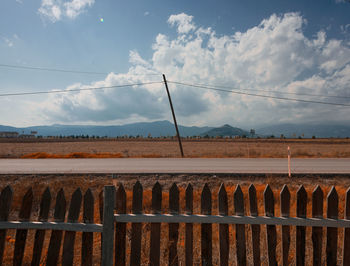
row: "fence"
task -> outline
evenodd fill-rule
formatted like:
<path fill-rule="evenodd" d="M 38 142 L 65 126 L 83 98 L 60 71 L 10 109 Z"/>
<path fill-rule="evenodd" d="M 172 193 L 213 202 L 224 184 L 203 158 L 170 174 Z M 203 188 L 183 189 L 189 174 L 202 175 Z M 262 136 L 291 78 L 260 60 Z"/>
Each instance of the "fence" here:
<path fill-rule="evenodd" d="M 93 243 L 93 232 L 102 233 L 101 265 L 108 265 L 126 265 L 126 242 L 127 234 L 126 223 L 131 223 L 130 252 L 130 265 L 141 265 L 141 240 L 143 236 L 142 223 L 150 223 L 149 265 L 160 265 L 161 223 L 168 223 L 168 265 L 179 265 L 178 247 L 179 233 L 179 223 L 185 223 L 185 231 L 184 260 L 186 265 L 193 265 L 193 257 L 194 241 L 200 240 L 193 233 L 193 224 L 199 223 L 201 228 L 200 243 L 202 265 L 212 265 L 212 224 L 219 224 L 219 257 L 220 265 L 228 265 L 233 254 L 229 254 L 230 247 L 229 224 L 235 224 L 236 260 L 238 265 L 247 265 L 247 224 L 251 229 L 251 243 L 254 265 L 261 265 L 261 252 L 267 252 L 268 265 L 277 265 L 277 225 L 281 226 L 281 263 L 288 266 L 291 238 L 291 226 L 296 226 L 295 246 L 296 264 L 305 266 L 306 226 L 312 227 L 313 265 L 321 265 L 324 256 L 328 265 L 338 265 L 338 228 L 344 228 L 342 265 L 350 265 L 350 241 L 350 189 L 346 193 L 344 213 L 346 219 L 338 219 L 338 195 L 336 189 L 332 188 L 327 197 L 327 217 L 323 218 L 323 191 L 318 185 L 312 193 L 312 218 L 307 218 L 307 193 L 302 185 L 296 193 L 296 217 L 290 217 L 291 197 L 288 187 L 284 186 L 280 193 L 280 209 L 281 217 L 275 217 L 275 198 L 271 187 L 267 185 L 263 194 L 265 216 L 259 216 L 257 194 L 255 187 L 251 185 L 248 191 L 250 216 L 245 215 L 244 193 L 238 184 L 233 194 L 234 215 L 228 215 L 228 196 L 223 184 L 218 191 L 218 215 L 212 215 L 212 194 L 207 183 L 203 188 L 201 195 L 201 214 L 193 214 L 193 187 L 189 184 L 185 191 L 185 213 L 180 215 L 180 194 L 176 183 L 172 185 L 169 192 L 169 214 L 162 214 L 162 188 L 157 181 L 152 190 L 152 214 L 143 214 L 143 188 L 138 181 L 133 187 L 132 202 L 132 213 L 127 215 L 127 199 L 124 187 L 120 185 L 117 192 L 114 186 L 105 186 L 103 201 L 100 200 L 102 224 L 94 224 L 94 199 L 90 189 L 83 196 L 79 188 L 72 194 L 66 223 L 66 202 L 62 188 L 57 194 L 53 222 L 48 222 L 48 217 L 51 200 L 50 190 L 46 189 L 42 196 L 37 223 L 29 220 L 32 210 L 33 194 L 30 188 L 24 196 L 19 213 L 19 221 L 8 221 L 13 193 L 11 187 L 4 188 L 0 195 L 0 262 L 2 262 L 5 246 L 7 229 L 17 229 L 13 258 L 13 265 L 22 265 L 28 229 L 36 229 L 32 259 L 32 265 L 39 265 L 43 257 L 42 253 L 45 234 L 45 230 L 52 230 L 46 258 L 46 265 L 56 265 L 60 260 L 63 265 L 72 265 L 76 231 L 82 232 L 81 265 L 92 265 Z M 261 250 L 261 225 L 266 225 L 267 250 Z M 323 239 L 323 227 L 326 227 L 325 255 L 322 251 Z M 82 201 L 83 203 L 83 223 L 78 222 Z M 59 258 L 63 238 L 63 245 L 61 260 Z"/>
<path fill-rule="evenodd" d="M 68 213 L 67 222 L 65 222 L 66 212 L 66 201 L 63 189 L 58 192 L 54 212 L 54 222 L 48 222 L 51 200 L 51 191 L 47 188 L 44 192 L 41 199 L 38 221 L 29 221 L 32 212 L 33 194 L 31 187 L 23 197 L 18 217 L 20 221 L 8 221 L 13 197 L 13 191 L 11 187 L 7 185 L 2 191 L 0 197 L 0 264 L 3 263 L 7 229 L 17 229 L 15 238 L 13 260 L 13 265 L 22 265 L 24 255 L 28 229 L 36 229 L 32 255 L 31 265 L 41 265 L 43 255 L 42 253 L 46 230 L 52 230 L 46 257 L 46 265 L 57 265 L 60 253 L 63 235 L 63 231 L 66 231 L 64 235 L 62 256 L 61 260 L 63 265 L 72 265 L 74 252 L 75 236 L 77 231 L 83 232 L 82 239 L 82 257 L 81 261 L 82 265 L 92 265 L 93 237 L 93 232 L 103 232 L 103 225 L 99 224 L 93 224 L 94 216 L 94 198 L 90 189 L 87 190 L 83 197 L 80 189 L 77 189 L 73 194 L 71 199 Z M 82 200 L 83 198 L 83 223 L 78 222 Z M 102 264 L 106 265 L 103 258 Z"/>

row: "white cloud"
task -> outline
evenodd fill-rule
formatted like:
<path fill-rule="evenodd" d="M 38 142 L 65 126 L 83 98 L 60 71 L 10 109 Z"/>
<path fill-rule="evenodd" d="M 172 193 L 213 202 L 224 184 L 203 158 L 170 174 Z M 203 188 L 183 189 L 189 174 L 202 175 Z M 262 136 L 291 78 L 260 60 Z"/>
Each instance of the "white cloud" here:
<path fill-rule="evenodd" d="M 5 37 L 3 38 L 5 42 L 8 47 L 13 47 L 14 44 L 13 41 Z"/>
<path fill-rule="evenodd" d="M 184 13 L 180 13 L 182 14 L 172 15 L 169 17 L 168 22 L 171 26 L 177 25 L 177 29 L 178 33 L 187 33 L 195 29 L 195 25 L 192 22 L 193 16 L 190 16 Z"/>
<path fill-rule="evenodd" d="M 257 94 L 283 96 L 279 94 L 262 92 L 259 90 L 294 93 L 350 96 L 348 89 L 350 85 L 350 45 L 342 40 L 328 39 L 324 31 L 319 32 L 310 38 L 303 33 L 303 27 L 307 21 L 298 13 L 289 13 L 279 16 L 274 14 L 265 19 L 258 25 L 243 32 L 234 32 L 230 35 L 217 35 L 213 29 L 195 26 L 192 16 L 184 14 L 170 16 L 168 21 L 170 25 L 176 25 L 178 34 L 174 39 L 159 33 L 153 45 L 153 55 L 151 60 L 145 60 L 135 51 L 130 51 L 130 61 L 132 65 L 127 74 L 109 74 L 106 79 L 91 85 L 96 86 L 107 86 L 131 83 L 138 83 L 152 80 L 161 81 L 161 76 L 149 76 L 145 74 L 166 73 L 168 81 L 221 85 Z M 240 95 L 188 87 L 169 83 L 176 112 L 181 124 L 218 125 L 226 123 L 246 127 L 283 122 L 298 122 L 343 121 L 348 117 L 348 109 L 335 106 L 320 105 Z M 41 111 L 47 115 L 47 119 L 53 121 L 86 122 L 97 121 L 125 123 L 137 119 L 142 120 L 171 119 L 166 95 L 162 84 L 131 88 L 109 89 L 104 92 L 93 91 L 51 96 Z M 288 95 L 282 97 L 331 102 L 350 103 L 347 98 L 342 99 Z M 79 88 L 83 85 L 74 85 Z"/>
<path fill-rule="evenodd" d="M 65 10 L 66 16 L 72 19 L 76 18 L 76 17 L 86 9 L 86 7 L 91 7 L 94 3 L 95 0 L 71 0 L 73 1 L 64 3 Z"/>
<path fill-rule="evenodd" d="M 350 24 L 345 24 L 347 25 L 341 25 L 340 27 L 341 31 L 343 34 L 347 34 L 350 29 Z"/>
<path fill-rule="evenodd" d="M 144 16 L 146 16 L 150 15 L 150 12 L 149 11 L 145 11 L 144 14 Z"/>
<path fill-rule="evenodd" d="M 50 20 L 51 22 L 55 22 L 60 20 L 65 17 L 71 19 L 75 19 L 77 16 L 86 11 L 86 9 L 94 4 L 95 0 L 73 0 L 69 1 L 59 0 L 42 0 L 41 6 L 38 10 L 39 14 L 43 17 Z"/>
<path fill-rule="evenodd" d="M 20 39 L 17 34 L 14 34 L 10 37 L 2 37 L 3 40 L 8 47 L 12 48 L 19 39 L 20 41 Z"/>

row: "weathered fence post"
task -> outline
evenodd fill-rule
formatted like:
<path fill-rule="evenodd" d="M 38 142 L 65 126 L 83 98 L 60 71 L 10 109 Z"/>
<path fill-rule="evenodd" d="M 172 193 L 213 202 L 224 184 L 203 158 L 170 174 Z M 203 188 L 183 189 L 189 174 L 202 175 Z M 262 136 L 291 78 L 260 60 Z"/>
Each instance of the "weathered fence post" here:
<path fill-rule="evenodd" d="M 268 265 L 270 266 L 274 266 L 279 264 L 277 264 L 276 253 L 276 243 L 277 239 L 276 232 L 276 226 L 274 225 L 266 225 L 267 243 L 268 261 Z M 265 214 L 268 217 L 273 217 L 275 216 L 274 207 L 274 195 L 272 190 L 270 186 L 268 185 L 267 185 L 264 192 L 264 196 Z"/>
<path fill-rule="evenodd" d="M 261 265 L 260 254 L 260 225 L 251 225 L 252 240 L 253 254 L 253 266 L 257 266 Z M 256 189 L 255 187 L 252 183 L 249 187 L 249 193 L 250 211 L 250 215 L 253 216 L 258 216 L 257 198 L 256 193 Z"/>
<path fill-rule="evenodd" d="M 118 223 L 117 221 L 116 225 L 115 240 L 115 265 L 119 266 L 123 266 L 126 265 L 126 223 Z M 126 193 L 124 188 L 122 184 L 120 184 L 118 189 L 116 193 L 116 212 L 119 214 L 125 214 L 126 212 Z"/>
<path fill-rule="evenodd" d="M 236 248 L 237 264 L 240 265 L 244 266 L 247 264 L 246 261 L 246 248 L 245 229 L 245 225 L 243 224 L 236 224 Z M 233 196 L 234 196 L 234 211 L 235 215 L 240 216 L 244 216 L 244 198 L 242 190 L 240 186 L 241 185 L 237 185 L 236 189 Z"/>
<path fill-rule="evenodd" d="M 169 223 L 169 260 L 168 265 L 179 265 L 177 246 L 179 234 L 178 230 L 179 228 L 179 224 L 177 223 Z M 174 182 L 170 189 L 169 194 L 169 208 L 170 214 L 174 214 L 175 215 L 179 214 L 180 209 L 179 206 L 179 191 L 177 186 Z"/>
<path fill-rule="evenodd" d="M 205 266 L 211 266 L 212 264 L 212 224 L 205 223 L 201 223 L 201 251 L 202 265 Z M 203 188 L 201 196 L 201 214 L 206 215 L 211 215 L 212 207 L 211 196 L 211 192 L 207 183 L 206 183 Z"/>
<path fill-rule="evenodd" d="M 313 265 L 317 266 L 318 265 L 322 265 L 322 250 L 323 228 L 321 227 L 312 227 L 312 231 L 313 253 Z M 312 217 L 322 219 L 323 217 L 323 199 L 324 201 L 323 193 L 322 189 L 318 185 L 313 192 L 312 197 Z"/>
<path fill-rule="evenodd" d="M 305 258 L 306 242 L 305 244 L 306 236 L 306 227 L 304 226 L 297 226 L 296 229 L 296 265 L 305 265 Z M 307 193 L 304 187 L 302 186 L 301 185 L 297 192 L 297 205 L 296 216 L 300 218 L 306 218 L 307 206 Z"/>
<path fill-rule="evenodd" d="M 39 266 L 42 253 L 42 251 L 45 235 L 46 230 L 37 230 L 35 234 L 35 240 L 33 248 L 33 253 L 31 265 L 34 266 Z M 41 202 L 40 204 L 39 221 L 47 221 L 49 213 L 51 201 L 51 194 L 49 188 L 47 187 L 42 196 Z"/>
<path fill-rule="evenodd" d="M 94 237 L 92 232 L 83 232 L 82 237 L 82 246 L 81 261 L 81 265 L 88 266 L 92 266 L 93 264 L 93 239 Z M 89 223 L 93 224 L 94 222 L 94 198 L 91 189 L 88 189 L 85 194 L 84 196 L 83 211 L 83 222 L 85 223 Z"/>
<path fill-rule="evenodd" d="M 115 186 L 104 186 L 104 195 L 103 218 L 103 223 L 102 242 L 102 246 L 101 265 L 105 266 L 109 266 L 113 265 L 114 235 L 114 217 L 115 195 Z"/>
<path fill-rule="evenodd" d="M 0 195 L 0 221 L 7 221 L 9 216 L 12 201 L 13 195 L 13 191 L 11 187 L 7 185 L 2 191 Z M 6 234 L 7 230 L 5 229 L 1 229 L 0 232 L 0 265 L 2 265 L 5 246 Z"/>
<path fill-rule="evenodd" d="M 150 265 L 156 266 L 160 265 L 160 236 L 161 224 L 159 223 L 151 223 L 150 249 Z M 161 185 L 157 181 L 152 190 L 152 210 L 154 214 L 159 214 L 161 213 L 162 201 L 162 190 Z"/>
<path fill-rule="evenodd" d="M 48 247 L 46 265 L 57 265 L 59 257 L 60 250 L 63 232 L 62 230 L 52 230 L 50 238 L 49 249 Z M 56 200 L 54 215 L 54 221 L 57 222 L 64 222 L 65 218 L 66 208 L 66 202 L 63 189 L 60 189 L 60 190 L 57 195 Z"/>
<path fill-rule="evenodd" d="M 220 252 L 220 264 L 221 266 L 230 265 L 228 264 L 229 258 L 229 225 L 227 224 L 220 224 L 219 226 L 219 230 Z M 223 216 L 227 216 L 228 214 L 228 203 L 227 192 L 226 192 L 224 184 L 222 183 L 219 190 L 218 197 L 219 214 Z"/>
<path fill-rule="evenodd" d="M 327 265 L 336 265 L 337 263 L 337 254 L 338 232 L 338 228 L 334 227 L 327 227 L 326 233 L 327 237 L 326 247 L 327 261 Z M 338 219 L 338 195 L 334 186 L 333 186 L 327 197 L 327 218 L 334 219 Z"/>
<path fill-rule="evenodd" d="M 289 265 L 288 256 L 289 258 L 290 240 L 290 226 L 282 226 L 282 265 Z M 280 193 L 280 204 L 281 216 L 287 218 L 290 216 L 290 193 L 288 188 L 287 185 L 284 185 Z"/>
<path fill-rule="evenodd" d="M 343 265 L 349 265 L 350 263 L 350 252 L 348 252 L 350 249 L 350 228 L 345 228 L 344 230 L 343 249 Z M 345 210 L 344 219 L 349 220 L 350 220 L 350 188 L 348 188 L 346 192 L 345 205 Z"/>
<path fill-rule="evenodd" d="M 186 223 L 185 228 L 185 265 L 188 266 L 193 265 L 193 224 L 191 223 Z M 185 194 L 186 194 L 186 204 L 185 208 L 186 210 L 186 214 L 190 215 L 193 214 L 193 188 L 191 184 L 188 184 Z"/>
<path fill-rule="evenodd" d="M 28 230 L 26 229 L 17 229 L 16 234 L 15 246 L 14 250 L 13 265 L 22 265 L 24 254 L 27 235 Z M 22 204 L 19 215 L 19 221 L 29 221 L 30 219 L 33 200 L 33 192 L 31 187 L 27 192 L 23 198 L 22 203 Z"/>
<path fill-rule="evenodd" d="M 142 227 L 142 223 L 132 223 L 131 238 L 131 246 L 130 265 L 141 265 L 141 249 Z M 141 184 L 138 180 L 134 185 L 133 190 L 132 211 L 133 214 L 141 214 L 142 212 L 143 200 L 143 189 Z"/>
<path fill-rule="evenodd" d="M 74 255 L 74 248 L 76 232 L 74 231 L 66 231 L 65 233 L 63 245 L 62 260 L 62 265 L 73 265 Z M 71 200 L 69 209 L 67 222 L 71 223 L 75 223 L 78 222 L 80 211 L 82 199 L 82 194 L 80 188 L 78 188 L 73 194 Z"/>

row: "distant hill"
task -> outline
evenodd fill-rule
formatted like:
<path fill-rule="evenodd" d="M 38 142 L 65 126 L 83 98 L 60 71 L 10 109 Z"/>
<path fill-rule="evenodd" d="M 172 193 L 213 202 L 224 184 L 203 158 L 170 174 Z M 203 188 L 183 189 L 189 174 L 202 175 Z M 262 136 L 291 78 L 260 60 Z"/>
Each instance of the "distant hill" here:
<path fill-rule="evenodd" d="M 172 136 L 176 135 L 174 124 L 168 121 L 157 121 L 155 122 L 146 122 L 136 123 L 114 126 L 101 126 L 79 125 L 59 125 L 59 124 L 48 126 L 36 126 L 20 128 L 0 125 L 0 131 L 15 131 L 21 134 L 28 134 L 32 131 L 36 131 L 38 136 L 63 136 L 80 135 L 116 137 L 119 136 L 140 136 L 147 137 L 149 134 L 153 137 Z M 280 124 L 256 129 L 256 135 L 261 137 L 274 135 L 276 137 L 280 137 L 281 134 L 288 138 L 299 137 L 311 138 L 313 135 L 317 138 L 330 138 L 328 137 L 341 138 L 350 137 L 350 126 L 344 125 L 337 125 L 321 124 L 317 125 L 305 124 Z M 249 132 L 240 128 L 230 126 L 227 124 L 221 127 L 191 127 L 178 125 L 181 136 L 185 137 L 190 136 L 201 136 L 203 137 L 207 135 L 211 137 L 220 136 L 250 136 Z"/>
<path fill-rule="evenodd" d="M 330 138 L 328 137 L 341 138 L 350 137 L 350 126 L 344 125 L 334 125 L 326 124 L 322 125 L 322 124 L 317 125 L 305 124 L 281 124 L 279 125 L 268 126 L 262 128 L 256 129 L 256 133 L 262 135 L 267 135 L 265 136 L 273 135 L 276 137 L 280 137 L 281 134 L 288 138 L 299 137 L 299 136 L 307 138 L 311 138 L 313 135 L 317 138 Z"/>
<path fill-rule="evenodd" d="M 248 136 L 249 134 L 249 132 L 239 128 L 233 127 L 227 124 L 226 124 L 221 127 L 214 128 L 207 131 L 201 134 L 202 137 L 207 136 L 214 137 L 219 136 L 223 137 L 228 136 L 244 136 L 242 135 Z"/>
<path fill-rule="evenodd" d="M 175 136 L 176 132 L 173 124 L 168 121 L 158 121 L 154 122 L 145 122 L 114 126 L 98 126 L 76 125 L 59 125 L 59 124 L 48 126 L 38 126 L 19 128 L 0 125 L 0 131 L 16 131 L 21 134 L 28 134 L 32 131 L 38 131 L 37 135 L 46 136 L 65 136 L 78 135 L 101 136 L 114 137 L 127 135 L 130 136 L 140 136 L 147 137 L 150 133 L 152 137 L 171 136 Z M 197 136 L 213 128 L 211 127 L 188 127 L 179 125 L 180 135 L 184 137 L 189 136 Z"/>

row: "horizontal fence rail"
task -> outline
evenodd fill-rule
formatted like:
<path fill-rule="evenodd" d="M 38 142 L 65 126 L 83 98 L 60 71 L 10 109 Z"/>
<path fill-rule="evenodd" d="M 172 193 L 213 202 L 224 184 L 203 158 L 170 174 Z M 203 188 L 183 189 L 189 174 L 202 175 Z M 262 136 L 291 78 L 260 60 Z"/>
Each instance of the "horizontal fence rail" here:
<path fill-rule="evenodd" d="M 88 232 L 100 232 L 100 234 L 103 230 L 103 225 L 101 224 L 96 224 L 76 223 L 54 222 L 25 222 L 13 221 L 10 221 L 6 222 L 0 222 L 0 230 L 3 229 L 30 229 L 53 230 L 71 231 Z"/>
<path fill-rule="evenodd" d="M 239 224 L 262 225 L 274 225 L 297 226 L 325 227 L 346 228 L 350 228 L 350 220 L 338 219 L 328 219 L 326 218 L 322 219 L 318 218 L 280 217 L 256 216 L 232 216 L 210 215 L 192 215 L 180 214 L 176 215 L 166 214 L 115 214 L 115 222 L 124 223 L 195 223 L 220 224 Z M 1 222 L 0 227 L 1 229 Z"/>

